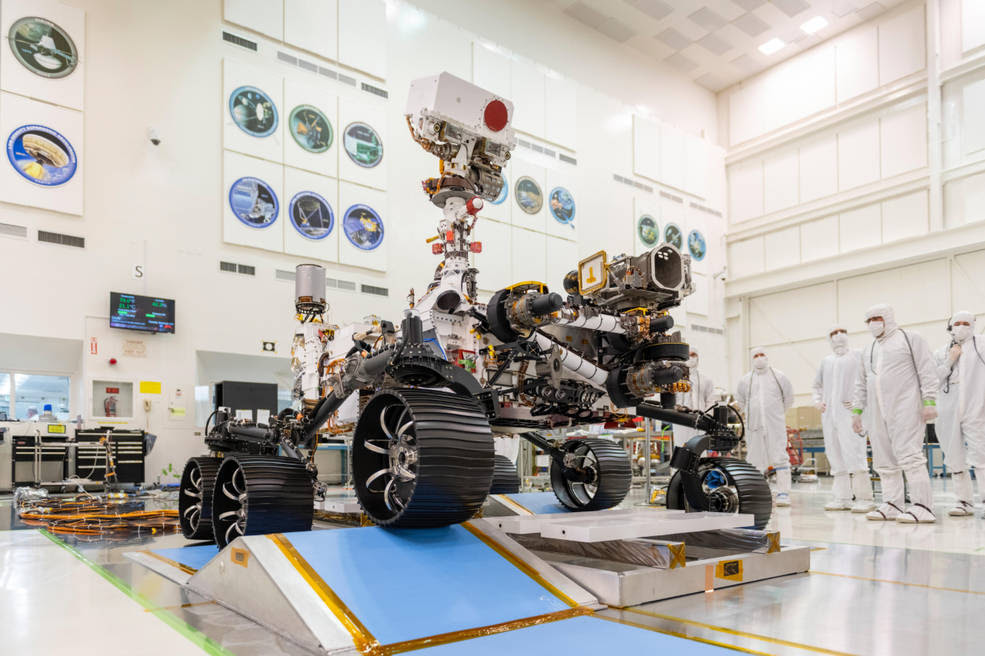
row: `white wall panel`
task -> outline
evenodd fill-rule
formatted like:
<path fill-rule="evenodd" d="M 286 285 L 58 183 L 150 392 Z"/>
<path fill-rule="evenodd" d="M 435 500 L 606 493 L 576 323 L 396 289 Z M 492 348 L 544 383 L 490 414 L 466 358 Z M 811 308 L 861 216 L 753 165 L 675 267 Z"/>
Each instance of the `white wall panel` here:
<path fill-rule="evenodd" d="M 544 136 L 547 140 L 574 149 L 576 145 L 577 135 L 577 89 L 575 83 L 566 78 L 549 75 L 545 77 L 545 129 Z"/>
<path fill-rule="evenodd" d="M 924 7 L 922 3 L 879 24 L 879 73 L 880 85 L 886 84 L 923 69 L 926 61 L 925 44 Z"/>
<path fill-rule="evenodd" d="M 387 28 L 385 6 L 383 0 L 339 0 L 339 59 L 342 63 L 380 78 L 385 78 L 387 74 L 387 47 L 385 38 L 380 38 L 381 33 L 385 34 Z"/>
<path fill-rule="evenodd" d="M 552 237 L 546 237 L 546 275 L 543 281 L 547 284 L 549 289 L 563 294 L 563 279 L 568 272 L 576 270 L 579 259 L 577 243 Z"/>
<path fill-rule="evenodd" d="M 290 44 L 332 60 L 338 60 L 338 0 L 284 0 L 284 40 Z M 267 0 L 265 4 L 275 5 L 278 3 Z"/>
<path fill-rule="evenodd" d="M 962 148 L 962 154 L 966 156 L 985 149 L 985 100 L 985 78 L 965 84 L 962 90 L 962 103 L 961 112 L 962 118 L 960 127 Z"/>
<path fill-rule="evenodd" d="M 835 284 L 832 282 L 751 298 L 749 302 L 750 346 L 776 344 L 813 338 L 827 330 L 830 325 L 836 322 L 835 310 L 836 306 Z"/>
<path fill-rule="evenodd" d="M 339 101 L 338 141 L 339 175 L 340 179 L 385 190 L 387 186 L 388 161 L 390 145 L 388 141 L 386 105 L 384 103 L 341 97 Z M 345 151 L 346 129 L 354 123 L 361 123 L 370 126 L 376 133 L 382 145 L 382 158 L 374 167 L 366 167 L 356 163 Z"/>
<path fill-rule="evenodd" d="M 840 190 L 848 190 L 878 180 L 880 176 L 879 125 L 878 120 L 871 119 L 847 126 L 838 132 L 838 176 Z"/>
<path fill-rule="evenodd" d="M 514 104 L 515 115 L 513 121 L 514 128 L 540 137 L 545 135 L 545 74 L 531 62 L 526 61 L 511 60 L 511 94 L 507 96 Z"/>
<path fill-rule="evenodd" d="M 543 234 L 515 227 L 511 227 L 512 259 L 512 281 L 530 280 L 544 282 L 547 276 L 546 255 L 546 241 L 547 237 Z"/>
<path fill-rule="evenodd" d="M 660 124 L 652 119 L 633 114 L 633 133 L 634 173 L 655 180 L 660 180 Z"/>
<path fill-rule="evenodd" d="M 941 291 L 947 290 L 946 265 L 944 259 L 927 262 L 844 279 L 838 282 L 838 302 L 840 320 L 846 323 L 862 321 L 866 308 L 878 303 L 888 303 L 894 307 L 898 322 L 902 324 L 922 322 L 948 316 L 949 297 Z"/>
<path fill-rule="evenodd" d="M 772 153 L 764 158 L 764 210 L 767 214 L 790 207 L 798 203 L 799 174 L 798 149 L 789 149 L 784 151 Z"/>
<path fill-rule="evenodd" d="M 839 223 L 838 216 L 831 216 L 801 224 L 801 259 L 805 262 L 835 255 L 839 253 Z"/>
<path fill-rule="evenodd" d="M 671 224 L 675 225 L 681 229 L 682 233 L 686 236 L 686 209 L 684 203 L 680 202 L 664 197 L 660 197 L 660 221 L 662 241 L 666 241 L 666 227 Z"/>
<path fill-rule="evenodd" d="M 788 84 L 784 85 L 783 94 L 773 97 L 788 99 L 794 113 L 783 124 L 804 118 L 821 111 L 835 104 L 836 100 L 835 67 L 835 50 L 833 44 L 821 44 L 803 53 L 800 57 L 790 60 L 790 70 Z"/>
<path fill-rule="evenodd" d="M 799 153 L 799 177 L 800 201 L 804 203 L 827 196 L 832 195 L 838 191 L 838 151 L 836 134 L 832 133 L 801 143 Z"/>
<path fill-rule="evenodd" d="M 882 116 L 880 120 L 881 166 L 881 174 L 884 178 L 925 167 L 927 163 L 927 127 L 926 104 L 922 102 Z"/>
<path fill-rule="evenodd" d="M 713 183 L 713 170 L 717 173 L 716 166 L 722 166 L 722 162 L 715 157 L 714 149 L 712 145 L 697 137 L 690 135 L 685 135 L 686 158 L 684 190 L 703 198 L 707 199 L 710 204 L 714 205 L 714 201 L 711 199 Z"/>
<path fill-rule="evenodd" d="M 837 79 L 837 101 L 840 103 L 876 88 L 879 84 L 878 35 L 876 26 L 872 25 L 847 32 L 838 38 L 835 43 Z"/>
<path fill-rule="evenodd" d="M 945 186 L 945 225 L 950 228 L 969 223 L 985 221 L 985 172 L 949 182 Z"/>
<path fill-rule="evenodd" d="M 961 49 L 966 52 L 985 44 L 985 3 L 980 0 L 961 0 Z"/>
<path fill-rule="evenodd" d="M 479 42 L 473 42 L 473 82 L 479 86 L 503 97 L 515 101 L 511 97 L 512 91 L 510 58 L 497 50 L 492 49 Z"/>
<path fill-rule="evenodd" d="M 884 243 L 916 236 L 927 233 L 929 227 L 928 208 L 928 199 L 926 190 L 887 200 L 882 203 L 883 239 Z"/>
<path fill-rule="evenodd" d="M 283 0 L 224 0 L 224 8 L 223 17 L 226 21 L 237 24 L 260 33 L 282 40 L 284 35 L 283 10 Z"/>
<path fill-rule="evenodd" d="M 693 282 L 694 292 L 684 300 L 684 306 L 688 314 L 695 314 L 708 317 L 710 308 L 709 279 L 707 275 L 697 273 L 692 276 Z"/>
<path fill-rule="evenodd" d="M 760 97 L 759 92 L 760 88 L 759 79 L 753 79 L 744 83 L 742 87 L 733 91 L 729 97 L 729 140 L 731 145 L 735 145 L 759 135 L 765 131 L 765 113 L 761 111 L 759 107 Z"/>
<path fill-rule="evenodd" d="M 730 223 L 738 223 L 762 215 L 764 211 L 764 182 L 762 161 L 758 159 L 751 159 L 728 166 L 730 217 Z"/>
<path fill-rule="evenodd" d="M 876 203 L 841 213 L 839 217 L 839 240 L 841 253 L 878 245 L 882 240 L 881 204 Z"/>
<path fill-rule="evenodd" d="M 685 181 L 686 156 L 685 143 L 685 136 L 683 132 L 667 124 L 661 124 L 660 129 L 660 181 L 667 185 L 680 189 L 684 189 Z"/>
<path fill-rule="evenodd" d="M 975 312 L 980 312 L 985 309 L 985 265 L 985 251 L 977 251 L 955 256 L 952 266 L 952 293 L 955 310 L 963 309 Z M 980 320 L 978 326 L 979 333 L 983 324 Z"/>
<path fill-rule="evenodd" d="M 765 264 L 767 270 L 773 270 L 798 264 L 800 260 L 800 230 L 798 225 L 793 227 L 775 231 L 765 234 L 764 241 Z"/>
<path fill-rule="evenodd" d="M 765 270 L 764 248 L 763 237 L 757 237 L 750 239 L 731 243 L 728 247 L 728 264 L 730 277 L 736 278 L 761 273 Z"/>
<path fill-rule="evenodd" d="M 512 283 L 512 266 L 511 227 L 506 224 L 490 220 L 481 220 L 475 225 L 474 238 L 482 243 L 482 252 L 474 256 L 474 265 L 479 269 L 478 280 L 479 287 L 484 290 L 495 291 L 504 288 Z"/>

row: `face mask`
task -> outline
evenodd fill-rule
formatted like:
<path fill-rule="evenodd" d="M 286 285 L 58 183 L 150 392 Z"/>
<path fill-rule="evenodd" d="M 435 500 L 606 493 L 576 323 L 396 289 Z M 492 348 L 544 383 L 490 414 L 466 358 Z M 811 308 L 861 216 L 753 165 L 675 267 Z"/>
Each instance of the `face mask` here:
<path fill-rule="evenodd" d="M 698 364 L 698 358 L 696 357 L 690 357 L 686 362 L 686 366 L 691 369 L 697 368 Z"/>
<path fill-rule="evenodd" d="M 871 321 L 867 324 L 870 332 L 873 336 L 877 338 L 883 334 L 885 329 L 885 323 L 882 321 Z"/>
<path fill-rule="evenodd" d="M 953 338 L 959 343 L 967 340 L 973 333 L 971 326 L 953 326 L 952 331 Z"/>
<path fill-rule="evenodd" d="M 768 364 L 768 359 L 765 355 L 754 359 L 753 361 L 753 365 L 755 369 L 760 370 L 767 368 Z"/>
<path fill-rule="evenodd" d="M 844 347 L 848 345 L 848 338 L 847 334 L 843 333 L 837 333 L 831 337 L 831 343 L 835 348 Z"/>

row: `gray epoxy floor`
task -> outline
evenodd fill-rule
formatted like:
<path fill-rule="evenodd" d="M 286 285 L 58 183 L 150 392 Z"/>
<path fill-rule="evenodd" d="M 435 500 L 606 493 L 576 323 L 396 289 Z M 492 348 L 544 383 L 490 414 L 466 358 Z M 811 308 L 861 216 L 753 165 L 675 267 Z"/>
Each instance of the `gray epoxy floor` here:
<path fill-rule="evenodd" d="M 778 654 L 969 654 L 985 643 L 985 527 L 981 506 L 973 518 L 944 518 L 951 497 L 947 481 L 934 480 L 937 509 L 942 519 L 933 526 L 908 526 L 867 522 L 862 515 L 823 512 L 831 479 L 823 479 L 817 484 L 795 484 L 791 509 L 776 509 L 770 527 L 780 530 L 784 542 L 812 545 L 812 572 L 643 605 L 634 609 L 602 611 L 631 623 L 757 653 Z M 0 501 L 0 634 L 4 653 L 45 654 L 69 649 L 74 653 L 182 654 L 207 650 L 249 655 L 306 653 L 268 630 L 216 604 L 204 600 L 123 557 L 123 552 L 136 548 L 180 546 L 188 543 L 178 534 L 119 543 L 90 543 L 65 539 L 133 592 L 129 597 L 67 551 L 33 530 L 21 530 L 8 498 Z M 109 621 L 113 628 L 95 642 L 78 640 Z M 180 631 L 161 620 L 165 613 L 179 620 Z M 58 630 L 51 630 L 51 617 L 61 618 Z"/>

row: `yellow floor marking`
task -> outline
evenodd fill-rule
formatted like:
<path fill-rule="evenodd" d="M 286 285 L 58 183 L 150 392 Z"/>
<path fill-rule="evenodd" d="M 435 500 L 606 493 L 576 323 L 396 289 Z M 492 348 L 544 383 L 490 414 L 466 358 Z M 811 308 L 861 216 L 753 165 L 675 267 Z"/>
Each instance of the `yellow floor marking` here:
<path fill-rule="evenodd" d="M 512 553 L 469 522 L 462 523 L 463 527 L 496 552 L 557 597 L 573 608 L 580 605 L 573 599 L 547 580 L 531 566 Z"/>
<path fill-rule="evenodd" d="M 378 641 L 314 569 L 303 557 L 283 534 L 269 534 L 265 536 L 272 541 L 281 551 L 286 558 L 322 600 L 342 625 L 350 634 L 357 649 L 364 654 L 379 654 L 380 645 Z"/>
<path fill-rule="evenodd" d="M 607 621 L 623 624 L 650 631 L 685 639 L 699 642 L 746 653 L 761 656 L 775 656 L 769 653 L 754 650 L 730 644 L 693 636 L 678 632 L 663 629 L 618 618 L 596 614 L 592 616 Z"/>
<path fill-rule="evenodd" d="M 185 573 L 191 575 L 195 574 L 198 570 L 148 550 L 142 550 L 141 553 L 150 556 L 180 570 Z"/>
<path fill-rule="evenodd" d="M 899 585 L 916 587 L 938 591 L 955 592 L 979 595 L 985 595 L 985 591 L 980 591 L 946 587 L 936 586 L 925 584 L 894 580 L 866 577 L 814 570 L 810 570 L 809 574 L 817 574 L 872 582 L 887 583 Z"/>
<path fill-rule="evenodd" d="M 837 656 L 853 656 L 849 653 L 833 650 L 762 635 L 678 617 L 674 616 L 661 614 L 634 608 L 615 609 L 679 623 L 721 632 L 737 636 L 805 650 L 809 651 Z"/>

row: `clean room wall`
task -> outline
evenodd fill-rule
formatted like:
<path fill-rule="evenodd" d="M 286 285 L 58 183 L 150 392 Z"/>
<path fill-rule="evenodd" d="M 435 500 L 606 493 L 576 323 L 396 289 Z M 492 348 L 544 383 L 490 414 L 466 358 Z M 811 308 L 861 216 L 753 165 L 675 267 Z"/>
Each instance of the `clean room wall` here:
<path fill-rule="evenodd" d="M 278 359 L 288 356 L 293 329 L 293 282 L 277 275 L 306 259 L 222 242 L 222 60 L 228 57 L 256 61 L 277 75 L 298 74 L 297 68 L 276 62 L 276 49 L 317 60 L 314 53 L 287 47 L 245 28 L 223 22 L 223 2 L 132 2 L 121 0 L 76 0 L 68 3 L 86 10 L 85 152 L 85 210 L 81 218 L 0 202 L 0 223 L 27 227 L 27 238 L 0 235 L 0 261 L 31 284 L 7 285 L 0 294 L 4 307 L 21 309 L 0 313 L 0 333 L 80 340 L 85 350 L 74 388 L 82 389 L 85 380 L 106 376 L 163 382 L 162 395 L 140 395 L 153 406 L 135 422 L 161 436 L 146 468 L 149 476 L 169 463 L 177 464 L 202 449 L 190 398 L 184 417 L 170 411 L 176 389 L 189 395 L 199 379 L 198 350 Z M 649 192 L 634 185 L 632 115 L 645 105 L 654 118 L 694 140 L 717 138 L 715 96 L 697 85 L 629 53 L 616 50 L 603 38 L 558 12 L 549 12 L 551 29 L 543 29 L 549 10 L 529 3 L 422 1 L 423 12 L 404 2 L 386 2 L 385 28 L 374 33 L 386 59 L 360 62 L 350 43 L 338 43 L 341 55 L 365 71 L 329 63 L 332 67 L 387 89 L 387 208 L 390 249 L 385 272 L 324 262 L 328 275 L 355 288 L 330 287 L 331 319 L 342 324 L 373 314 L 398 319 L 409 286 L 423 289 L 438 262 L 423 239 L 433 231 L 437 212 L 421 193 L 419 182 L 437 171 L 435 161 L 408 138 L 402 107 L 410 79 L 444 70 L 471 80 L 475 48 L 487 42 L 508 53 L 520 76 L 544 79 L 544 132 L 520 137 L 574 155 L 578 165 L 567 170 L 577 191 L 579 226 L 573 236 L 544 235 L 530 262 L 556 286 L 562 273 L 602 246 L 611 254 L 634 250 L 635 200 L 642 193 L 660 203 L 661 182 L 643 181 Z M 711 277 L 724 264 L 724 207 L 710 191 L 689 185 L 702 195 L 673 190 L 682 226 L 702 223 L 710 251 L 701 267 L 707 289 L 693 315 L 677 312 L 682 322 L 706 329 L 695 339 L 716 356 L 704 360 L 710 375 L 725 380 L 721 306 L 724 291 Z M 107 320 L 109 290 L 176 298 L 177 334 L 151 336 L 108 329 Z M 476 235 L 490 248 L 477 260 L 490 274 L 490 290 L 513 281 L 514 235 L 507 216 L 505 223 L 484 218 Z M 37 229 L 86 237 L 85 250 L 36 242 Z M 220 40 L 222 28 L 260 42 L 260 54 L 249 53 Z M 707 174 L 724 198 L 723 153 Z M 218 271 L 219 260 L 254 267 L 255 276 Z M 515 161 L 544 166 L 532 149 L 517 148 Z M 143 342 L 144 356 L 124 355 L 125 339 Z M 388 288 L 386 298 L 360 292 L 362 284 Z M 163 144 L 155 148 L 146 141 L 149 126 L 158 130 Z M 276 353 L 262 354 L 261 341 L 275 341 Z M 85 399 L 76 393 L 73 411 L 82 412 Z M 545 120 L 560 109 L 567 110 L 562 121 Z M 579 43 L 580 57 L 570 57 L 570 43 Z M 135 264 L 143 265 L 143 278 L 131 277 Z M 97 353 L 87 350 L 95 337 Z"/>
<path fill-rule="evenodd" d="M 959 308 L 985 315 L 981 278 L 985 235 L 980 223 L 985 217 L 985 137 L 981 137 L 985 71 L 985 45 L 963 18 L 975 10 L 962 0 L 909 2 L 834 39 L 836 102 L 807 116 L 728 135 L 732 147 L 726 155 L 730 198 L 726 302 L 737 311 L 736 327 L 742 334 L 729 339 L 729 357 L 743 366 L 733 368 L 731 382 L 748 367 L 748 349 L 761 343 L 772 349 L 774 365 L 792 375 L 798 403 L 808 403 L 814 366 L 828 350 L 825 335 L 832 322 L 845 322 L 855 348 L 869 339 L 861 318 L 866 307 L 883 300 L 895 304 L 901 325 L 923 333 L 934 348 L 944 344 L 943 321 Z M 744 124 L 753 105 L 734 95 L 744 89 L 760 89 L 756 103 L 784 103 L 784 94 L 763 95 L 762 81 L 751 80 L 719 95 L 725 125 Z M 790 159 L 789 152 L 798 151 L 797 169 L 791 165 L 768 174 L 772 163 Z M 925 15 L 939 14 L 939 34 L 926 35 Z M 925 45 L 939 68 L 928 75 Z M 797 200 L 790 203 L 790 185 L 797 170 Z M 795 56 L 786 65 L 808 70 Z M 758 76 L 764 80 L 778 74 L 771 69 Z"/>

